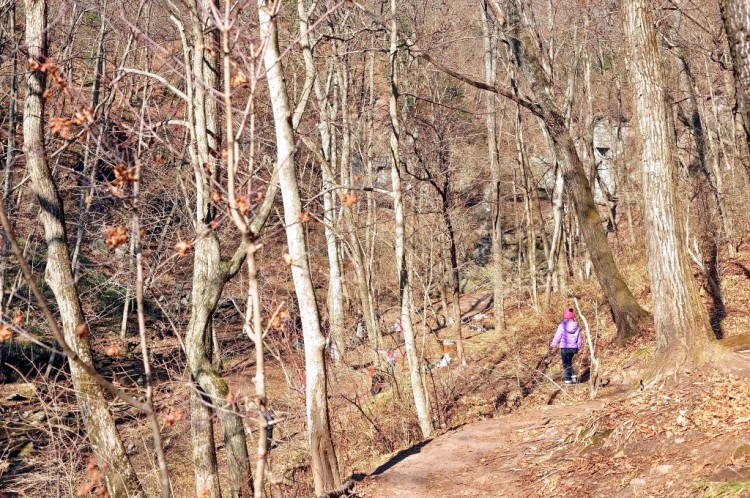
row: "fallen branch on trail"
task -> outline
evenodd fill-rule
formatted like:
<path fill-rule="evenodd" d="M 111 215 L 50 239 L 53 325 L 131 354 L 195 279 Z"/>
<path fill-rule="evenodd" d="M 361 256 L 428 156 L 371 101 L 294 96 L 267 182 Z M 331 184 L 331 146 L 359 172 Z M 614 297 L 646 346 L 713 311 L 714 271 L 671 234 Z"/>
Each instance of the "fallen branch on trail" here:
<path fill-rule="evenodd" d="M 336 498 L 348 495 L 354 486 L 354 481 L 350 479 L 345 482 L 342 486 L 331 491 L 325 493 L 319 496 L 319 498 Z"/>

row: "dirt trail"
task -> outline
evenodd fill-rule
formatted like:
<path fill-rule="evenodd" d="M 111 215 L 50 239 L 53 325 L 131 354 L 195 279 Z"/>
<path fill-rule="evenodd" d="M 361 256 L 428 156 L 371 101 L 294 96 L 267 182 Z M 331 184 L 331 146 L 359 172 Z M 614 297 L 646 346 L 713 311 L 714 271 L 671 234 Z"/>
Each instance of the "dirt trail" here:
<path fill-rule="evenodd" d="M 504 416 L 468 425 L 401 452 L 375 470 L 358 489 L 362 489 L 361 494 L 368 498 L 400 496 L 415 498 L 455 497 L 466 496 L 478 497 L 531 496 L 539 493 L 541 485 L 530 478 L 529 469 L 550 457 L 549 446 L 565 438 L 594 411 L 605 405 L 599 400 L 570 405 L 540 406 L 532 411 Z M 582 385 L 573 389 L 587 389 Z"/>

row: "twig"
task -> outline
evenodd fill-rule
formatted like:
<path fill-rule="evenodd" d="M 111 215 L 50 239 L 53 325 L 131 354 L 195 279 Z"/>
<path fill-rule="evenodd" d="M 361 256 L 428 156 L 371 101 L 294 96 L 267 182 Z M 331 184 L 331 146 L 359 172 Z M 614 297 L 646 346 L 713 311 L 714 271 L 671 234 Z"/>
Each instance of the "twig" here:
<path fill-rule="evenodd" d="M 574 302 L 579 316 L 583 322 L 586 337 L 589 348 L 591 359 L 590 386 L 590 399 L 596 398 L 598 386 L 597 387 L 598 381 L 600 361 L 596 357 L 590 330 L 589 324 L 579 305 L 578 299 L 574 296 Z"/>

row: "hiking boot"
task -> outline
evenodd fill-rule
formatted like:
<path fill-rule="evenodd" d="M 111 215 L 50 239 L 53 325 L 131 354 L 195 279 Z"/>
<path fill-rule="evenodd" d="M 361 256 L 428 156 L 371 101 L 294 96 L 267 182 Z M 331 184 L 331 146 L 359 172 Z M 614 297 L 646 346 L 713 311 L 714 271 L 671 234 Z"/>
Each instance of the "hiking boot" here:
<path fill-rule="evenodd" d="M 564 382 L 564 384 L 568 385 L 576 383 L 573 381 L 575 380 L 568 379 L 567 378 Z"/>
<path fill-rule="evenodd" d="M 573 375 L 572 378 L 572 383 L 575 384 L 579 383 L 579 378 L 575 375 Z"/>

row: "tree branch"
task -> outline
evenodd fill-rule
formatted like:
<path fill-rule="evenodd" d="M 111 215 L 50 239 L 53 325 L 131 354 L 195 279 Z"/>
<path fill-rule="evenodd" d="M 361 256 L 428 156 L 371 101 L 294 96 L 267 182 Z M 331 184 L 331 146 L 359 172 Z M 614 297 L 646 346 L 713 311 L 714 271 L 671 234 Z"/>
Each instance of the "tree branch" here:
<path fill-rule="evenodd" d="M 159 82 L 163 85 L 173 93 L 184 101 L 189 102 L 189 99 L 187 95 L 170 83 L 163 77 L 160 75 L 153 73 L 132 68 L 122 68 L 122 71 L 126 73 L 139 75 L 154 79 Z"/>

